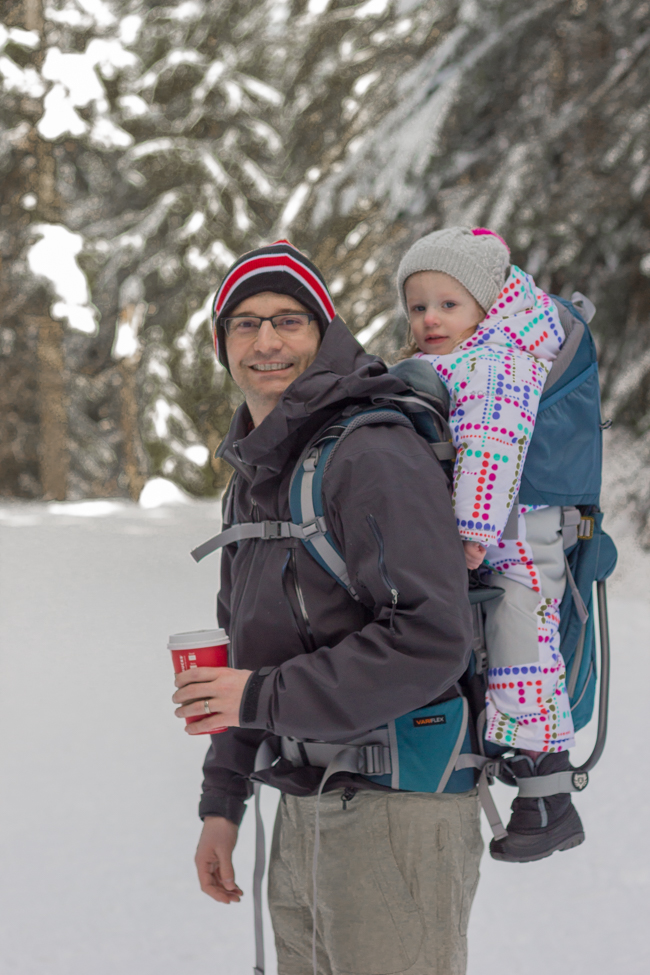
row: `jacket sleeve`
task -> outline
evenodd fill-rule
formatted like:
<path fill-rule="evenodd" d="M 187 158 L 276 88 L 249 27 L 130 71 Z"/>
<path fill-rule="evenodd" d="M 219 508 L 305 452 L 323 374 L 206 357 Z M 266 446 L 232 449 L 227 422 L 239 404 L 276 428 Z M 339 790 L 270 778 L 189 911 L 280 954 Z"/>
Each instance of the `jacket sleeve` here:
<path fill-rule="evenodd" d="M 245 811 L 245 803 L 252 793 L 252 786 L 248 777 L 254 766 L 255 754 L 261 739 L 260 733 L 231 728 L 227 732 L 212 736 L 211 744 L 203 765 L 203 785 L 198 814 L 202 819 L 208 816 L 222 816 L 239 826 Z M 234 546 L 226 546 L 221 552 L 220 586 L 217 598 L 217 617 L 219 625 L 229 634 L 230 624 L 231 568 Z"/>
<path fill-rule="evenodd" d="M 204 775 L 202 793 L 199 806 L 199 815 L 202 819 L 207 816 L 222 816 L 239 826 L 245 811 L 245 803 L 252 793 L 252 784 L 248 777 L 254 766 L 255 755 L 262 737 L 258 732 L 245 731 L 237 728 L 230 728 L 227 732 L 212 736 L 212 742 L 205 759 L 203 769 Z"/>
<path fill-rule="evenodd" d="M 276 734 L 333 741 L 355 736 L 430 702 L 452 685 L 466 669 L 471 645 L 471 622 L 467 591 L 467 573 L 460 539 L 455 525 L 446 478 L 428 446 L 416 434 L 399 426 L 361 427 L 343 442 L 322 481 L 326 520 L 346 562 L 350 578 L 368 612 L 369 623 L 336 643 L 288 660 L 265 675 L 258 671 L 249 679 L 240 714 L 242 726 L 266 729 Z M 256 696 L 253 708 L 248 696 Z"/>
<path fill-rule="evenodd" d="M 548 371 L 548 364 L 529 355 L 502 348 L 482 349 L 479 354 L 469 355 L 461 365 L 466 367 L 465 376 L 455 384 L 450 422 L 457 452 L 454 474 L 453 504 L 459 533 L 464 540 L 477 541 L 486 546 L 496 544 L 501 536 L 518 493 L 525 459 L 533 431 L 541 394 Z"/>

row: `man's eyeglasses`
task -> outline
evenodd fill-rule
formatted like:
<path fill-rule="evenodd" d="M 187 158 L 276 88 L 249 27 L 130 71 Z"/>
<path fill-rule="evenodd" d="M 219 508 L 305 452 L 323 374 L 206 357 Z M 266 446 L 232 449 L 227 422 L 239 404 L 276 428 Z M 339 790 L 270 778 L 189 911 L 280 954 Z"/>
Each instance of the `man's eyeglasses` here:
<path fill-rule="evenodd" d="M 233 336 L 250 338 L 258 335 L 262 323 L 268 320 L 278 333 L 289 336 L 299 332 L 307 327 L 310 321 L 316 320 L 316 315 L 298 312 L 289 314 L 287 313 L 266 318 L 251 316 L 240 316 L 223 319 L 222 323 L 227 336 Z"/>

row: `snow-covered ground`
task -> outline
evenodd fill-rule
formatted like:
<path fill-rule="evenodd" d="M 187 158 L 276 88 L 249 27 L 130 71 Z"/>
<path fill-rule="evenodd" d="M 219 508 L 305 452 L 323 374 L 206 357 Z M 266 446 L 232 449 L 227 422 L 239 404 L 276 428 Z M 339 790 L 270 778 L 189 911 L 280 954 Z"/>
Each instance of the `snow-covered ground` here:
<path fill-rule="evenodd" d="M 218 506 L 206 502 L 144 509 L 127 503 L 91 502 L 77 505 L 9 504 L 0 505 L 0 720 L 2 745 L 0 763 L 0 972 L 16 975 L 249 975 L 253 964 L 251 916 L 252 814 L 245 816 L 236 861 L 237 879 L 247 893 L 241 905 L 223 908 L 199 893 L 191 861 L 199 827 L 196 810 L 205 740 L 189 739 L 173 715 L 171 665 L 166 648 L 167 633 L 211 626 L 219 565 L 214 557 L 197 567 L 188 556 L 189 549 L 212 534 L 218 520 Z M 610 605 L 614 654 L 610 740 L 588 790 L 576 799 L 589 838 L 581 848 L 533 865 L 499 865 L 486 856 L 470 927 L 470 975 L 490 975 L 510 971 L 523 975 L 598 975 L 613 972 L 641 975 L 650 970 L 650 957 L 644 919 L 650 914 L 649 805 L 645 730 L 650 668 L 649 560 L 635 552 L 632 530 L 621 521 L 616 538 L 625 540 L 622 570 L 611 587 Z M 500 785 L 496 797 L 504 813 L 513 793 Z M 271 822 L 276 798 L 266 789 L 266 818 Z M 588 752 L 590 733 L 586 731 L 579 751 Z M 268 974 L 276 973 L 270 944 Z"/>

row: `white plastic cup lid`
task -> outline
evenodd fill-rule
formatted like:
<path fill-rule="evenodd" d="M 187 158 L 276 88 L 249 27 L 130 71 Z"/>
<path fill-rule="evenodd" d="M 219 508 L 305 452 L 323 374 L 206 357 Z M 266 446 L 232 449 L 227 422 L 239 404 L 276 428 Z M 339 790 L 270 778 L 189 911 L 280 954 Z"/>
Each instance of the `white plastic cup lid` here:
<path fill-rule="evenodd" d="M 195 649 L 203 647 L 219 646 L 230 642 L 228 637 L 224 629 L 220 628 L 218 629 L 209 629 L 186 632 L 174 634 L 169 637 L 168 649 L 172 650 Z"/>

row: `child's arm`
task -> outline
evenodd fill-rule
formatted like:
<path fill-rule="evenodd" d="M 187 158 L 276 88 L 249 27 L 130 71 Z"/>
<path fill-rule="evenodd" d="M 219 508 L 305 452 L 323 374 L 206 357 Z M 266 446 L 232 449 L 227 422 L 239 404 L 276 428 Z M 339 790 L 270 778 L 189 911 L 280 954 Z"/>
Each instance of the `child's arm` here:
<path fill-rule="evenodd" d="M 454 398 L 452 426 L 457 454 L 454 476 L 453 500 L 459 531 L 463 541 L 477 542 L 484 546 L 496 544 L 501 536 L 518 493 L 526 454 L 533 431 L 541 393 L 549 366 L 527 354 L 510 349 L 492 347 L 466 351 L 455 369 L 456 394 Z"/>

